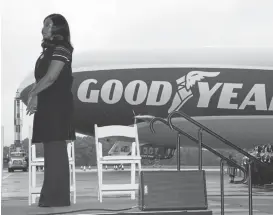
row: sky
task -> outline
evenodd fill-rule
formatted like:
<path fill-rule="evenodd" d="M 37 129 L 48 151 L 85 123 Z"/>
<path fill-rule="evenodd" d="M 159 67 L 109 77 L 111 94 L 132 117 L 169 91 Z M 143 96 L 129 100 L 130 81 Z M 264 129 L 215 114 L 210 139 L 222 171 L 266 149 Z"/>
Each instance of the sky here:
<path fill-rule="evenodd" d="M 115 50 L 168 49 L 182 49 L 186 47 L 201 47 L 205 46 L 220 47 L 273 47 L 273 0 L 220 0 L 123 0 L 84 0 L 78 1 L 56 0 L 11 0 L 2 1 L 1 34 L 1 123 L 4 128 L 4 145 L 11 145 L 14 141 L 14 109 L 13 105 L 16 91 L 22 80 L 34 69 L 34 65 L 41 51 L 41 31 L 43 20 L 46 16 L 52 13 L 62 13 L 67 19 L 70 26 L 72 43 L 75 49 L 74 55 L 90 50 L 94 51 Z M 28 129 L 32 124 L 33 117 L 26 116 L 24 106 L 22 139 L 28 137 Z"/>

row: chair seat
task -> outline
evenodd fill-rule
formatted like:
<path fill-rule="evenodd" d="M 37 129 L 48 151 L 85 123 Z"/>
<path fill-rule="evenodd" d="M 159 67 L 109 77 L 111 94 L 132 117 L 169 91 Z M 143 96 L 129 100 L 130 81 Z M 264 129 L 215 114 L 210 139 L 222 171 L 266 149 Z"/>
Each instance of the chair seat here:
<path fill-rule="evenodd" d="M 35 158 L 29 163 L 32 165 L 37 165 L 38 162 L 40 164 L 38 165 L 43 165 L 44 163 L 44 157 L 37 157 L 39 158 Z M 73 158 L 69 158 L 69 162 L 72 163 L 73 163 Z"/>
<path fill-rule="evenodd" d="M 141 157 L 139 156 L 105 156 L 99 160 L 103 161 L 107 161 L 120 160 L 129 160 L 127 161 L 132 160 L 141 160 Z"/>
<path fill-rule="evenodd" d="M 40 194 L 41 192 L 42 187 L 31 187 L 30 190 L 31 188 L 31 193 L 34 194 Z M 75 187 L 73 186 L 70 187 L 70 192 L 74 192 L 75 191 Z"/>
<path fill-rule="evenodd" d="M 37 157 L 39 158 L 35 158 L 30 162 L 34 163 L 39 162 L 44 162 L 44 157 Z"/>

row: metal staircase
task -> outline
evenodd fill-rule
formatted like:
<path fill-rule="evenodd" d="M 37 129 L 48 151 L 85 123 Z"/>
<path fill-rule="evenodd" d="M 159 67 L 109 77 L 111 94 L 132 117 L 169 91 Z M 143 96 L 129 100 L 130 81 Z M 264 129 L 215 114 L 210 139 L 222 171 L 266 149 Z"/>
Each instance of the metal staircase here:
<path fill-rule="evenodd" d="M 272 167 L 262 162 L 250 154 L 221 136 L 217 134 L 213 131 L 207 127 L 201 124 L 185 113 L 180 111 L 174 111 L 168 115 L 167 120 L 159 117 L 154 117 L 150 122 L 150 128 L 153 133 L 155 133 L 154 126 L 155 121 L 159 121 L 170 127 L 170 129 L 177 131 L 177 170 L 180 171 L 180 139 L 181 135 L 184 135 L 195 143 L 199 145 L 199 170 L 202 170 L 202 148 L 204 148 L 211 152 L 220 158 L 221 158 L 220 165 L 220 174 L 221 196 L 221 215 L 224 215 L 224 167 L 225 163 L 231 166 L 233 166 L 241 170 L 244 174 L 243 179 L 239 181 L 235 181 L 235 183 L 241 183 L 248 182 L 249 202 L 249 214 L 252 215 L 253 213 L 252 190 L 252 182 L 251 173 L 253 164 L 258 164 L 272 171 Z M 248 168 L 248 175 L 246 169 L 242 166 L 233 161 L 207 145 L 203 142 L 202 137 L 203 131 L 213 136 L 219 140 L 224 144 L 229 146 L 245 156 L 249 159 Z M 197 139 L 179 128 L 173 125 L 172 119 L 174 115 L 178 115 L 182 117 L 199 128 L 198 133 L 198 139 Z"/>

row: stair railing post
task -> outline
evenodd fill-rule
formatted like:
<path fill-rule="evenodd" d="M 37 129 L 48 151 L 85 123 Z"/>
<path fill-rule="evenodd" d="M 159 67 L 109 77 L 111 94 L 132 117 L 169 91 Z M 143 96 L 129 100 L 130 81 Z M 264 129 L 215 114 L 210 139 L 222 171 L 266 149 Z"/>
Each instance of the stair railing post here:
<path fill-rule="evenodd" d="M 248 184 L 249 200 L 249 215 L 253 215 L 253 201 L 252 196 L 253 198 L 252 193 L 252 171 L 253 161 L 249 161 L 248 164 L 249 171 L 248 172 L 249 176 L 248 174 Z"/>
<path fill-rule="evenodd" d="M 198 131 L 198 135 L 199 147 L 199 170 L 202 170 L 202 160 L 203 162 L 202 155 L 202 129 L 201 127 Z"/>
<path fill-rule="evenodd" d="M 220 188 L 221 196 L 221 215 L 224 215 L 224 166 L 225 162 L 222 158 L 220 161 L 220 186 L 221 190 Z"/>
<path fill-rule="evenodd" d="M 181 164 L 179 163 L 181 162 L 180 155 L 180 135 L 182 134 L 178 133 L 177 134 L 177 170 L 180 171 L 181 167 L 180 169 Z"/>

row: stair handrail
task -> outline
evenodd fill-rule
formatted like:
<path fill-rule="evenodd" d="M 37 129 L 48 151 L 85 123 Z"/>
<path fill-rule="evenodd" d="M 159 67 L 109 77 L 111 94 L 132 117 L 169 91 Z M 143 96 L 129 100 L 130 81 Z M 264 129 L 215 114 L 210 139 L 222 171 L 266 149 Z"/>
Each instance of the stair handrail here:
<path fill-rule="evenodd" d="M 217 151 L 212 148 L 208 146 L 202 142 L 202 147 L 208 150 L 214 154 L 219 157 L 223 160 L 227 162 L 228 165 L 236 167 L 241 170 L 243 171 L 244 175 L 243 179 L 239 181 L 235 181 L 233 182 L 237 184 L 246 182 L 247 176 L 246 169 L 232 160 L 226 157 Z M 152 133 L 155 133 L 154 127 L 154 123 L 157 121 L 159 121 L 170 127 L 169 123 L 167 121 L 160 117 L 154 117 L 150 122 L 150 131 L 151 129 Z M 175 130 L 179 133 L 185 136 L 194 142 L 198 144 L 199 141 L 196 138 L 189 134 L 183 131 L 177 127 L 173 125 L 173 130 Z"/>
<path fill-rule="evenodd" d="M 201 129 L 205 131 L 211 135 L 215 137 L 222 142 L 227 145 L 236 150 L 253 161 L 254 161 L 267 168 L 270 168 L 270 166 L 257 159 L 257 158 L 253 156 L 239 147 L 229 141 L 216 133 L 207 127 L 203 125 L 185 113 L 181 111 L 172 111 L 168 116 L 167 120 L 170 127 L 172 130 L 174 127 L 174 126 L 171 120 L 175 114 L 179 115 L 186 119 L 188 121 L 195 125 Z"/>

